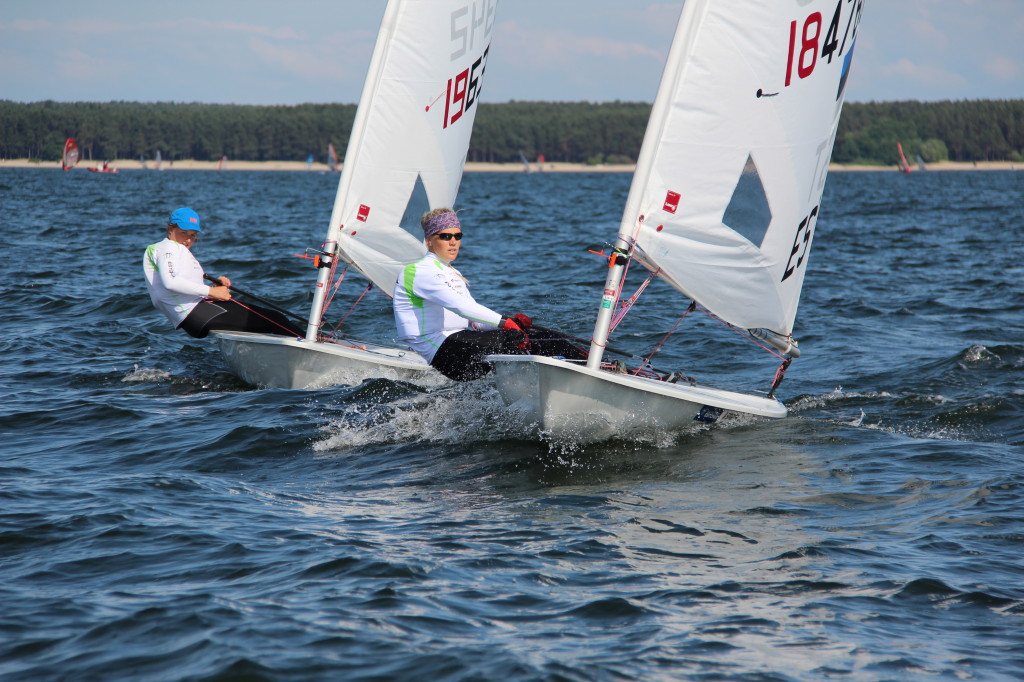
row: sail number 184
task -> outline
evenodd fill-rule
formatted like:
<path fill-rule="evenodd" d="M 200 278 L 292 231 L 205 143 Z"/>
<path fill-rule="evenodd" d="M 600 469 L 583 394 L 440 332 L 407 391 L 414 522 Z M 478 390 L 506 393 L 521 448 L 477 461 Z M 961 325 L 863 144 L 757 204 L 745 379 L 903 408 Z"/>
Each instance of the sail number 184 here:
<path fill-rule="evenodd" d="M 824 19 L 821 12 L 813 12 L 801 22 L 797 20 L 791 22 L 789 36 L 789 47 L 785 83 L 787 87 L 792 84 L 794 74 L 800 79 L 806 79 L 813 73 L 820 60 L 826 60 L 830 65 L 834 58 L 841 57 L 856 35 L 863 9 L 863 0 L 838 0 L 830 24 L 823 37 Z M 843 14 L 844 4 L 849 6 L 850 11 L 843 28 Z"/>

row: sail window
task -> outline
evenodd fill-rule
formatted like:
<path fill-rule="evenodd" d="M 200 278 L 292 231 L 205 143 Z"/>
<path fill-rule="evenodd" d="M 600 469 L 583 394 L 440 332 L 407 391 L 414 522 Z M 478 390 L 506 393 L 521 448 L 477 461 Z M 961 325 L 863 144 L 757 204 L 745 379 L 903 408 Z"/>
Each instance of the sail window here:
<path fill-rule="evenodd" d="M 423 231 L 420 224 L 420 220 L 423 215 L 431 210 L 426 190 L 421 175 L 417 175 L 416 182 L 399 225 L 419 240 L 423 238 Z"/>
<path fill-rule="evenodd" d="M 748 155 L 747 161 L 741 173 L 729 203 L 723 215 L 723 223 L 747 239 L 756 246 L 760 247 L 771 221 L 771 211 L 760 175 L 752 157 Z"/>

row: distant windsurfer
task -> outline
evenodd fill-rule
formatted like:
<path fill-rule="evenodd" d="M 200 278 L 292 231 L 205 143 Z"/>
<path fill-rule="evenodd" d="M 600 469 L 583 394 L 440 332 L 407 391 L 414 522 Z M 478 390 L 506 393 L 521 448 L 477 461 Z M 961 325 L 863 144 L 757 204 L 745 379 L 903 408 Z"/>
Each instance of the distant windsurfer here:
<path fill-rule="evenodd" d="M 507 317 L 476 303 L 469 291 L 467 281 L 451 264 L 458 255 L 463 235 L 459 218 L 451 208 L 438 208 L 423 215 L 421 223 L 428 252 L 420 260 L 408 265 L 400 272 L 394 289 L 393 306 L 399 337 L 446 377 L 458 381 L 469 381 L 483 376 L 494 369 L 483 359 L 490 354 L 534 354 L 563 356 L 575 359 L 584 357 L 585 353 L 558 334 L 556 338 L 534 339 L 527 337 L 532 328 L 531 318 L 521 313 Z M 545 330 L 544 336 L 553 336 Z"/>
<path fill-rule="evenodd" d="M 195 338 L 205 338 L 211 330 L 241 331 L 302 337 L 305 333 L 279 312 L 260 307 L 240 303 L 232 299 L 228 277 L 219 277 L 220 285 L 208 286 L 204 283 L 204 273 L 201 265 L 190 251 L 202 231 L 200 217 L 192 208 L 183 207 L 171 212 L 168 222 L 166 238 L 147 247 L 143 259 L 143 266 L 149 292 L 154 306 L 164 314 L 176 328 L 182 329 Z"/>

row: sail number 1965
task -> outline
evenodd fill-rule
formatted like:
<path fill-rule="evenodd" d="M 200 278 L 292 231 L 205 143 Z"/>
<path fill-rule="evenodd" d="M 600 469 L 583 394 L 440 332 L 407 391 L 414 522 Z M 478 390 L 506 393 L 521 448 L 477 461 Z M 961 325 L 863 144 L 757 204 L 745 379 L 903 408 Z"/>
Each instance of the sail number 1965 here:
<path fill-rule="evenodd" d="M 453 62 L 464 59 L 468 52 L 481 55 L 468 67 L 463 69 L 447 80 L 445 95 L 445 110 L 442 127 L 446 128 L 455 123 L 469 110 L 479 97 L 489 49 L 489 41 L 493 31 L 496 0 L 473 0 L 450 13 L 451 44 L 453 49 L 449 58 Z M 486 45 L 481 53 L 477 51 L 480 45 Z"/>
<path fill-rule="evenodd" d="M 821 12 L 813 12 L 802 21 L 795 20 L 791 22 L 789 36 L 789 47 L 785 83 L 787 87 L 792 84 L 794 73 L 800 79 L 806 79 L 813 73 L 820 60 L 826 60 L 830 65 L 834 58 L 841 57 L 855 38 L 863 10 L 863 0 L 837 0 L 836 7 L 827 31 L 823 34 L 824 20 Z M 844 4 L 848 5 L 850 10 L 843 29 L 843 14 Z"/>
<path fill-rule="evenodd" d="M 471 67 L 465 69 L 447 81 L 445 108 L 443 123 L 444 129 L 458 121 L 467 110 L 474 104 L 480 93 L 480 82 L 483 76 L 489 49 L 488 45 L 481 57 L 474 61 Z"/>

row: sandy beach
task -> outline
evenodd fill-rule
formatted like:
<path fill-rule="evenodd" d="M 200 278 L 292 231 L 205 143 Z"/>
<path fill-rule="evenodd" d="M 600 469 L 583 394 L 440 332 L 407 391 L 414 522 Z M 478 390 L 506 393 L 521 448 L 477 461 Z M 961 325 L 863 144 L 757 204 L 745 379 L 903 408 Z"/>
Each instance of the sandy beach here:
<path fill-rule="evenodd" d="M 214 170 L 237 171 L 289 171 L 328 172 L 327 164 L 314 163 L 309 166 L 303 161 L 270 161 L 260 162 L 227 160 L 223 165 L 218 161 L 179 160 L 171 162 L 164 162 L 160 170 Z M 941 162 L 927 165 L 928 171 L 971 170 L 1019 170 L 1024 168 L 1024 163 L 1005 161 L 990 162 Z M 633 172 L 635 166 L 631 164 L 613 165 L 596 165 L 556 162 L 546 162 L 543 166 L 543 172 Z M 465 172 L 523 172 L 523 163 L 495 163 L 467 162 Z M 60 168 L 60 162 L 47 162 L 25 159 L 0 159 L 0 168 Z M 831 164 L 830 171 L 835 172 L 879 171 L 896 170 L 896 166 L 866 166 Z M 109 166 L 120 171 L 144 170 L 144 166 L 137 160 L 117 160 L 109 162 Z M 102 162 L 81 161 L 75 169 L 99 168 Z M 153 171 L 153 165 L 150 161 L 148 168 Z"/>

